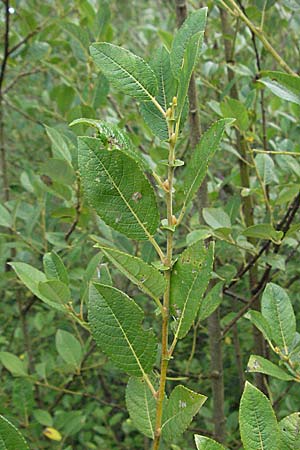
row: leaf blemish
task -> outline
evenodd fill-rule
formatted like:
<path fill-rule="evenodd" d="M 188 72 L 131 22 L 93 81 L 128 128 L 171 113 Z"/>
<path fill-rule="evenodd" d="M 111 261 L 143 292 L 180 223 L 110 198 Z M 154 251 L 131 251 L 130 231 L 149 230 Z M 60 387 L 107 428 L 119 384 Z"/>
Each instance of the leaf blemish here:
<path fill-rule="evenodd" d="M 135 192 L 132 196 L 132 200 L 137 203 L 142 197 L 142 194 L 139 192 Z"/>

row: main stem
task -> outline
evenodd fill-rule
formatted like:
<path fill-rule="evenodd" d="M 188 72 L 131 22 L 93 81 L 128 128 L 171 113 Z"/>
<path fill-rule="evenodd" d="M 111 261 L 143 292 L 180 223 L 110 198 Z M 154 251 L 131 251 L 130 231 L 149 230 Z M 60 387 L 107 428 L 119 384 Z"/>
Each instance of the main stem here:
<path fill-rule="evenodd" d="M 169 269 L 165 272 L 166 286 L 163 303 L 162 316 L 162 336 L 161 341 L 162 347 L 159 390 L 157 396 L 155 435 L 153 446 L 153 450 L 158 450 L 159 448 L 162 430 L 161 427 L 162 423 L 163 407 L 167 375 L 168 365 L 170 357 L 169 353 L 168 344 L 169 312 L 171 279 L 173 247 L 173 232 L 171 229 L 167 231 L 167 250 L 165 264 Z M 168 169 L 168 173 L 166 193 L 166 202 L 168 227 L 173 228 L 173 185 L 175 153 L 175 145 L 177 137 L 177 133 L 174 133 L 174 124 L 170 120 L 169 125 L 169 146 Z M 172 104 L 172 113 L 174 114 L 175 103 Z"/>

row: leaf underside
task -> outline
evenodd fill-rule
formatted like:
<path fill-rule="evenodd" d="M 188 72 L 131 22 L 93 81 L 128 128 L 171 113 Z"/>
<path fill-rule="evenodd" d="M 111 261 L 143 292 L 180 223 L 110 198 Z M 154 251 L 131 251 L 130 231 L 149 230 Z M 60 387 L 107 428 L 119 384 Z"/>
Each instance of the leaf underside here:
<path fill-rule="evenodd" d="M 161 297 L 165 288 L 165 279 L 159 271 L 139 258 L 112 248 L 96 245 L 111 262 L 131 281 L 139 287 L 139 289 L 151 297 L 157 299 Z"/>

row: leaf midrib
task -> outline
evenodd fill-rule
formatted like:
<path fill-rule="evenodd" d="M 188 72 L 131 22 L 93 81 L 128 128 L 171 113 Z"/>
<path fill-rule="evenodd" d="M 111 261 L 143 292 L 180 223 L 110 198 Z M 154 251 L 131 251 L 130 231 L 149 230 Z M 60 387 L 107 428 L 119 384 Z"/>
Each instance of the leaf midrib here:
<path fill-rule="evenodd" d="M 124 266 L 115 259 L 111 254 L 112 253 L 106 252 L 106 251 L 104 247 L 100 247 L 104 254 L 107 253 L 115 265 L 120 271 L 120 267 L 129 279 L 133 278 L 135 283 L 140 289 L 140 290 L 148 295 L 155 300 L 159 302 L 159 297 L 157 296 L 153 293 L 141 282 L 138 279 L 133 273 L 128 271 L 125 266 Z"/>
<path fill-rule="evenodd" d="M 120 67 L 123 72 L 124 72 L 143 90 L 150 99 L 152 102 L 154 98 L 154 97 L 136 78 L 126 69 L 118 62 L 110 56 L 106 54 L 106 53 L 102 51 L 102 52 L 97 49 L 98 52 L 101 53 L 114 64 L 118 67 Z"/>
<path fill-rule="evenodd" d="M 128 346 L 132 353 L 140 369 L 143 376 L 147 376 L 145 371 L 142 365 L 141 364 L 139 359 L 128 337 L 127 338 L 127 334 L 123 327 L 121 323 L 115 314 L 108 302 L 106 301 L 104 296 L 102 296 L 105 302 L 118 325 L 123 334 L 124 337 L 128 345 Z"/>
<path fill-rule="evenodd" d="M 151 233 L 148 231 L 135 212 L 127 201 L 122 192 L 119 188 L 101 160 L 91 147 L 89 147 L 90 149 L 96 157 L 99 162 L 104 170 L 106 174 L 112 183 L 114 187 L 122 199 L 126 206 L 129 210 L 145 233 L 147 237 L 151 239 L 152 237 Z"/>

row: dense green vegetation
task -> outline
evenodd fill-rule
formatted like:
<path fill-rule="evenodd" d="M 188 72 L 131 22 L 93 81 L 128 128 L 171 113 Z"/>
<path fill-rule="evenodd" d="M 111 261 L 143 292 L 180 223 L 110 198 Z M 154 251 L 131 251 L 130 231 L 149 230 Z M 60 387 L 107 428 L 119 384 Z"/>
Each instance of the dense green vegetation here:
<path fill-rule="evenodd" d="M 1 165 L 0 244 L 1 333 L 0 338 L 0 447 L 8 450 L 39 449 L 92 449 L 215 450 L 222 449 L 269 450 L 295 450 L 300 448 L 299 420 L 300 338 L 297 328 L 299 313 L 299 224 L 300 8 L 300 0 L 225 0 L 202 2 L 177 0 L 161 1 L 86 0 L 53 2 L 3 0 L 0 6 L 1 40 L 0 59 L 0 161 Z"/>

